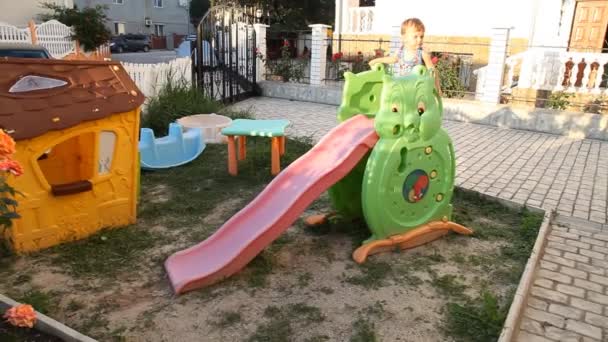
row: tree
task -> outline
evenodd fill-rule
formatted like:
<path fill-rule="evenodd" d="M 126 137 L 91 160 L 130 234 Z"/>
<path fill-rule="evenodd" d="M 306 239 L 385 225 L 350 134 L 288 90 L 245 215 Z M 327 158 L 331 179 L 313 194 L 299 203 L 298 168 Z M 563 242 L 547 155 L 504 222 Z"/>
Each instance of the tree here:
<path fill-rule="evenodd" d="M 191 0 L 189 10 L 190 21 L 194 27 L 198 27 L 201 20 L 208 10 L 210 8 L 211 4 L 209 0 Z"/>
<path fill-rule="evenodd" d="M 269 15 L 270 26 L 277 30 L 287 30 L 308 29 L 308 25 L 313 24 L 324 24 L 333 25 L 334 19 L 335 5 L 334 1 L 328 0 L 211 0 L 211 6 L 229 4 L 233 4 L 243 6 L 253 6 L 264 9 Z"/>
<path fill-rule="evenodd" d="M 98 5 L 94 7 L 86 7 L 81 10 L 77 8 L 69 8 L 50 3 L 43 3 L 42 7 L 52 10 L 54 13 L 48 13 L 40 14 L 39 18 L 44 21 L 55 19 L 68 26 L 72 26 L 75 31 L 71 38 L 74 40 L 78 40 L 85 51 L 95 50 L 99 46 L 109 41 L 111 37 L 111 32 L 106 28 L 105 24 L 108 19 L 105 13 L 107 6 Z"/>

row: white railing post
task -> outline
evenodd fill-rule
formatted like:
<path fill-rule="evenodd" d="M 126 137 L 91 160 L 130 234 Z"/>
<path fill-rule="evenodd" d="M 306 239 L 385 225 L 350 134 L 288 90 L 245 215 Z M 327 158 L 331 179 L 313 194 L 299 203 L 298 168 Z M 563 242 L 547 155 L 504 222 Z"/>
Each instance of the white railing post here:
<path fill-rule="evenodd" d="M 572 70 L 571 69 L 570 86 L 565 90 L 568 92 L 576 92 L 576 88 L 577 88 L 575 85 L 577 81 L 578 69 L 579 69 L 578 64 L 580 61 L 577 62 L 577 60 L 573 58 L 573 62 L 574 64 Z"/>
<path fill-rule="evenodd" d="M 310 75 L 310 84 L 315 85 L 321 85 L 325 79 L 327 64 L 327 50 L 328 44 L 327 29 L 332 26 L 321 24 L 308 25 L 312 28 L 312 41 Z"/>
<path fill-rule="evenodd" d="M 594 94 L 600 94 L 601 92 L 600 85 L 602 81 L 603 73 L 604 69 L 603 67 L 605 63 L 606 65 L 607 60 L 602 56 L 594 60 L 599 64 L 598 66 L 594 87 L 590 91 Z"/>
<path fill-rule="evenodd" d="M 485 80 L 485 84 L 481 101 L 495 103 L 499 103 L 504 74 L 504 68 L 506 57 L 509 38 L 510 28 L 494 28 L 493 31 L 489 55 L 488 65 L 486 71 Z"/>
<path fill-rule="evenodd" d="M 263 58 L 265 59 L 267 55 L 266 32 L 269 25 L 262 24 L 256 23 L 258 24 L 254 24 L 254 29 L 256 36 L 256 53 L 262 57 L 256 56 L 256 82 L 261 80 L 265 80 L 266 70 L 266 65 L 262 59 Z"/>

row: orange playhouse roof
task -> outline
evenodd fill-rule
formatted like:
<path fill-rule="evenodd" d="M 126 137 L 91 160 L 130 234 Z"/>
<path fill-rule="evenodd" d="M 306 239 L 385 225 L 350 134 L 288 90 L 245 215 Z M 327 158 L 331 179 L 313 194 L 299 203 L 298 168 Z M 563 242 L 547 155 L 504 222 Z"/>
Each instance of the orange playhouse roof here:
<path fill-rule="evenodd" d="M 53 130 L 61 130 L 77 125 L 83 121 L 96 120 L 113 114 L 133 111 L 144 103 L 144 97 L 122 66 L 117 62 L 95 61 L 78 61 L 5 58 L 0 60 L 0 127 L 7 131 L 16 140 L 33 138 Z"/>

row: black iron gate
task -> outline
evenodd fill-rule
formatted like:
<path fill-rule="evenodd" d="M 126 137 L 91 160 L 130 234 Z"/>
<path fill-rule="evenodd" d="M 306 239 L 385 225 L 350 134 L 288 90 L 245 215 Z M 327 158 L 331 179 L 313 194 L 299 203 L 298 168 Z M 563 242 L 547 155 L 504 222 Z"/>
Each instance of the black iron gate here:
<path fill-rule="evenodd" d="M 256 59 L 255 33 L 253 25 L 259 18 L 259 10 L 249 7 L 245 8 L 230 6 L 215 6 L 210 9 L 203 18 L 198 26 L 196 45 L 193 50 L 192 64 L 193 82 L 199 89 L 210 97 L 223 102 L 233 102 L 249 96 L 259 95 L 260 91 L 256 83 Z"/>

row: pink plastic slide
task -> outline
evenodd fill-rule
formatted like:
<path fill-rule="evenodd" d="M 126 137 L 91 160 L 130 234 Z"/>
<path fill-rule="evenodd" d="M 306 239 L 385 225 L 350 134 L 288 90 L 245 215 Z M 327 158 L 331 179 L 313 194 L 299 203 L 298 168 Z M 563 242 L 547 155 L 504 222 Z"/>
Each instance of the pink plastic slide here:
<path fill-rule="evenodd" d="M 330 131 L 324 138 L 309 151 L 286 168 L 251 202 L 230 219 L 211 236 L 204 241 L 190 248 L 175 253 L 166 260 L 165 266 L 176 294 L 182 293 L 214 283 L 237 272 L 247 265 L 252 259 L 289 227 L 312 202 L 331 186 L 347 175 L 376 143 L 378 138 L 374 129 L 373 119 L 358 115 L 344 122 Z"/>

